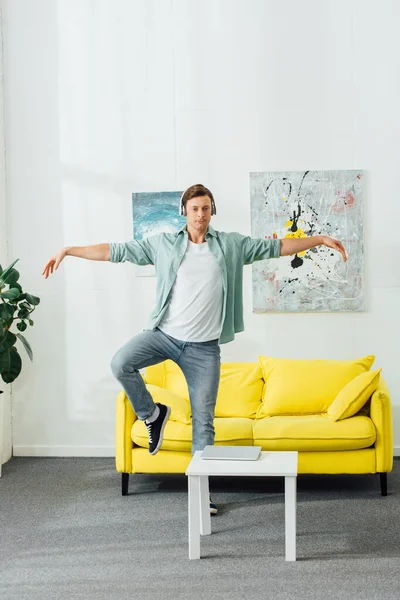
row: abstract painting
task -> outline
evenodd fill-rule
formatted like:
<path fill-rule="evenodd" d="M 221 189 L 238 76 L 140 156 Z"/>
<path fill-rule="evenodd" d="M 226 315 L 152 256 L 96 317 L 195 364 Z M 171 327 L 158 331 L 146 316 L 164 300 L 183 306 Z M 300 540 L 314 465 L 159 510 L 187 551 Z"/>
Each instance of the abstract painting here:
<path fill-rule="evenodd" d="M 363 254 L 363 215 L 362 204 L 363 172 L 356 170 L 310 171 L 264 172 L 250 173 L 250 188 L 252 237 L 271 238 L 298 238 L 319 235 L 329 236 L 342 241 L 349 259 L 344 263 L 339 253 L 323 245 L 295 255 L 253 263 L 253 309 L 254 313 L 275 312 L 311 312 L 364 311 L 363 284 L 364 267 Z"/>
<path fill-rule="evenodd" d="M 142 193 L 132 193 L 133 233 L 134 239 L 138 240 L 164 232 L 171 232 L 179 231 L 186 223 L 185 217 L 179 215 L 179 205 L 182 192 L 142 192 Z M 136 276 L 155 276 L 155 269 L 153 265 L 147 266 L 138 266 L 136 269 Z"/>

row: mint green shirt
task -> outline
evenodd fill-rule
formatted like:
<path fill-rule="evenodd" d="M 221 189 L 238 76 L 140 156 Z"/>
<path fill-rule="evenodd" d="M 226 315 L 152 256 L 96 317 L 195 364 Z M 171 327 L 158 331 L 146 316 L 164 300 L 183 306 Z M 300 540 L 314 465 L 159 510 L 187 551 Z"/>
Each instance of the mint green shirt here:
<path fill-rule="evenodd" d="M 216 231 L 209 225 L 205 238 L 221 270 L 223 290 L 222 325 L 219 339 L 219 343 L 223 344 L 233 340 L 236 333 L 244 331 L 243 310 L 243 266 L 264 259 L 280 257 L 280 239 L 271 239 L 253 238 L 236 233 L 229 233 Z M 124 243 L 110 243 L 110 261 L 115 263 L 128 261 L 140 265 L 155 265 L 157 280 L 156 305 L 151 315 L 146 329 L 153 329 L 160 324 L 171 300 L 172 290 L 178 270 L 187 248 L 188 236 L 185 225 L 178 233 L 163 233 L 140 240 L 134 240 Z"/>

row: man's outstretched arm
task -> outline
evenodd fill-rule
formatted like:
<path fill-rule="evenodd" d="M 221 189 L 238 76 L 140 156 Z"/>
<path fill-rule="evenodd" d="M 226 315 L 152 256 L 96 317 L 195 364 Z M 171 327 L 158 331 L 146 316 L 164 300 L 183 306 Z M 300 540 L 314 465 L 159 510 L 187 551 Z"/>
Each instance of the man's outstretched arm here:
<path fill-rule="evenodd" d="M 339 252 L 346 263 L 347 259 L 347 256 L 344 248 L 341 242 L 333 238 L 326 236 L 317 235 L 306 238 L 286 238 L 280 239 L 281 248 L 280 249 L 280 256 L 286 256 L 296 254 L 308 250 L 317 246 L 323 245 L 329 248 L 331 248 Z"/>
<path fill-rule="evenodd" d="M 252 238 L 248 236 L 243 236 L 239 234 L 231 234 L 240 242 L 243 254 L 243 264 L 251 264 L 256 261 L 273 258 L 277 258 L 281 256 L 287 256 L 306 251 L 317 246 L 322 245 L 340 252 L 344 261 L 348 260 L 343 246 L 340 241 L 327 236 L 319 235 L 302 238 L 266 238 Z"/>
<path fill-rule="evenodd" d="M 52 257 L 49 260 L 46 264 L 42 273 L 46 279 L 55 270 L 57 270 L 59 265 L 66 256 L 73 256 L 90 260 L 105 261 L 110 261 L 110 243 L 103 243 L 87 246 L 77 246 L 65 247 L 60 250 Z"/>

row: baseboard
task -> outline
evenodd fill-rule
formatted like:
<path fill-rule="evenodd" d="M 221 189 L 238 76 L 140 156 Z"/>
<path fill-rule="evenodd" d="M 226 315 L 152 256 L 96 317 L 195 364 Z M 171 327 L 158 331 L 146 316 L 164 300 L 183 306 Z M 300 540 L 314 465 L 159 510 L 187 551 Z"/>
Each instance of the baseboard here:
<path fill-rule="evenodd" d="M 20 446 L 13 446 L 13 456 L 27 457 L 31 456 L 32 457 L 115 457 L 115 448 L 110 446 L 36 446 Z M 400 446 L 394 446 L 394 457 L 400 457 Z"/>
<path fill-rule="evenodd" d="M 16 457 L 115 457 L 115 448 L 112 446 L 24 446 L 20 445 L 13 447 L 13 456 Z"/>

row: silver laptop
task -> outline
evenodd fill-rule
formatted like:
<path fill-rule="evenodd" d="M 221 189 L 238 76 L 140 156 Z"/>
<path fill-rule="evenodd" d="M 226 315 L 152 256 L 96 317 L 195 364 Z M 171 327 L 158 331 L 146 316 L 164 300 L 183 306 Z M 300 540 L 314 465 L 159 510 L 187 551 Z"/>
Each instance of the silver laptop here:
<path fill-rule="evenodd" d="M 201 457 L 202 459 L 217 460 L 257 460 L 260 456 L 262 448 L 259 446 L 219 446 L 207 445 L 202 452 Z"/>

